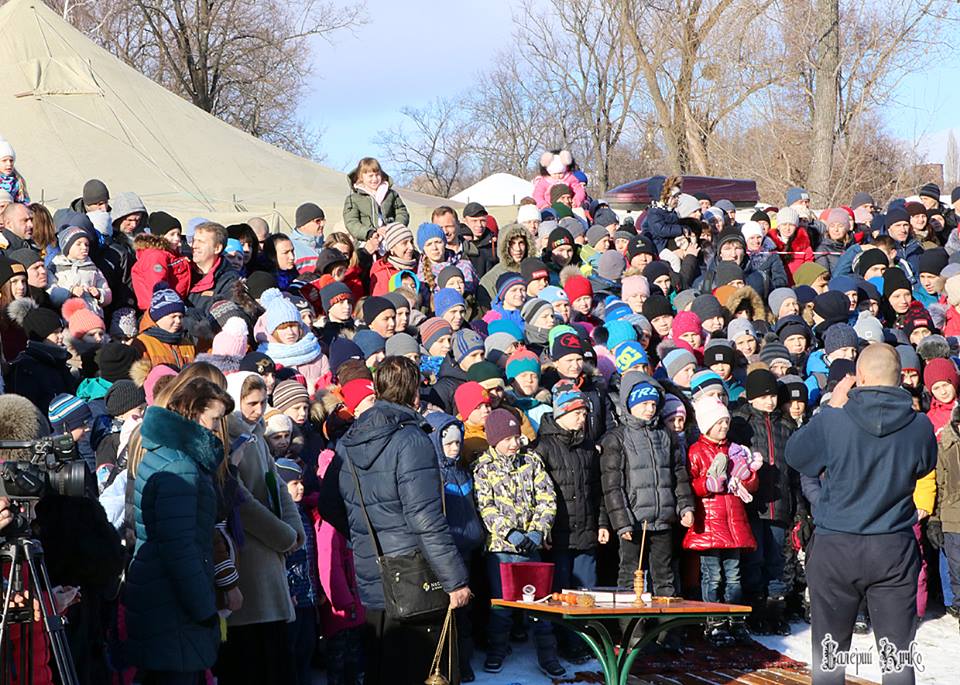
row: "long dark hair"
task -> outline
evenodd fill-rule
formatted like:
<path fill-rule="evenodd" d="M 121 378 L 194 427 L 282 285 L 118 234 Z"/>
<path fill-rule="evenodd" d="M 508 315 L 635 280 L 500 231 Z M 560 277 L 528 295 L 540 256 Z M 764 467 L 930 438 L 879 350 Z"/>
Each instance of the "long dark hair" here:
<path fill-rule="evenodd" d="M 234 408 L 234 401 L 227 392 L 209 380 L 202 378 L 195 378 L 178 389 L 172 396 L 166 408 L 192 421 L 196 421 L 205 410 L 214 402 L 221 402 L 225 408 L 225 415 L 231 413 Z"/>

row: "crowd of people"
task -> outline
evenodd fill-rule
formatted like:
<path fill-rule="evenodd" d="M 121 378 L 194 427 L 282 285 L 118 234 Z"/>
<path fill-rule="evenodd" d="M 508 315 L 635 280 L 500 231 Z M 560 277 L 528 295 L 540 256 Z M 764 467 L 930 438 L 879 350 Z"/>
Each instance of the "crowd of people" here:
<path fill-rule="evenodd" d="M 395 617 L 383 588 L 380 559 L 419 550 L 450 597 L 457 629 L 454 682 L 471 682 L 476 667 L 495 674 L 530 632 L 543 673 L 556 678 L 591 656 L 574 634 L 475 601 L 501 595 L 501 562 L 544 560 L 554 563 L 554 589 L 619 585 L 630 589 L 638 565 L 646 570 L 651 594 L 751 605 L 749 619 L 711 619 L 703 635 L 717 648 L 748 640 L 751 634 L 789 634 L 791 618 L 825 620 L 837 574 L 826 574 L 810 540 L 842 557 L 837 535 L 886 535 L 911 612 L 893 617 L 864 581 L 831 631 L 842 647 L 854 629 L 909 639 L 930 605 L 960 614 L 960 411 L 957 407 L 960 318 L 960 187 L 946 207 L 933 183 L 881 208 L 866 191 L 846 205 L 815 213 L 803 188 L 789 188 L 781 205 L 739 209 L 726 199 L 686 194 L 680 176 L 651 178 L 649 209 L 626 219 L 588 194 L 588 181 L 568 151 L 544 152 L 530 195 L 502 228 L 482 205 L 437 206 L 428 222 L 413 227 L 402 197 L 376 159 L 363 158 L 349 175 L 341 221 L 308 200 L 297 208 L 293 230 L 272 233 L 263 217 L 226 226 L 198 217 L 186 221 L 91 179 L 68 208 L 48 208 L 31 200 L 11 143 L 0 142 L 0 341 L 6 410 L 37 416 L 35 433 L 72 434 L 91 477 L 91 497 L 124 549 L 116 593 L 84 587 L 63 612 L 87 616 L 70 634 L 84 682 L 197 683 L 208 673 L 222 683 L 310 683 L 320 636 L 329 684 L 423 682 L 435 651 L 442 619 L 408 622 Z M 822 455 L 860 429 L 866 437 L 846 450 L 853 464 L 860 444 L 900 445 L 870 467 L 846 469 Z M 683 649 L 678 635 L 666 634 L 659 648 Z"/>

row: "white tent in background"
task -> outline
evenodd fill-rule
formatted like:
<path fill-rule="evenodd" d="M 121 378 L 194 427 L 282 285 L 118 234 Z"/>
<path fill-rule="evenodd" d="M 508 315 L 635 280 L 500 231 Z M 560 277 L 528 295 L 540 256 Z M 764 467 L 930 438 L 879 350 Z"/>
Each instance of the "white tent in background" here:
<path fill-rule="evenodd" d="M 532 195 L 533 186 L 531 181 L 508 173 L 494 173 L 453 196 L 450 199 L 456 202 L 478 202 L 486 206 L 507 206 L 518 205 L 523 198 Z"/>
<path fill-rule="evenodd" d="M 348 190 L 346 175 L 276 148 L 210 115 L 137 72 L 77 31 L 40 0 L 11 0 L 0 8 L 0 137 L 9 140 L 17 152 L 16 166 L 26 179 L 31 198 L 53 209 L 67 205 L 80 194 L 84 182 L 93 176 L 104 181 L 113 194 L 130 190 L 140 195 L 149 211 L 164 209 L 182 220 L 198 215 L 228 223 L 256 215 L 272 218 L 275 227 L 291 225 L 295 208 L 304 201 L 316 202 L 327 211 L 329 225 L 342 224 L 341 210 Z M 401 191 L 414 225 L 429 218 L 431 209 L 448 201 L 419 193 Z"/>

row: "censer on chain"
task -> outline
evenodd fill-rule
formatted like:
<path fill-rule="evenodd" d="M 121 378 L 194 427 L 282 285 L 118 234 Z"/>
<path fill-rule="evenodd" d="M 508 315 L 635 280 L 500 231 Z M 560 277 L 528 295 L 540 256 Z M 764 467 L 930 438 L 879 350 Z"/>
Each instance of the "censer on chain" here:
<path fill-rule="evenodd" d="M 440 667 L 445 642 L 448 642 L 447 646 L 448 656 L 448 677 L 452 672 L 453 644 L 454 632 L 451 626 L 453 613 L 453 609 L 449 608 L 446 615 L 439 638 L 437 649 L 433 658 L 430 674 L 424 682 L 427 685 L 449 685 L 450 682 L 447 676 L 442 675 Z"/>
<path fill-rule="evenodd" d="M 644 602 L 641 597 L 644 592 L 644 585 L 645 575 L 642 569 L 642 563 L 645 546 L 645 542 L 647 530 L 647 520 L 643 521 L 641 542 L 637 569 L 634 575 L 634 591 L 636 596 L 634 602 L 637 605 L 642 605 Z"/>

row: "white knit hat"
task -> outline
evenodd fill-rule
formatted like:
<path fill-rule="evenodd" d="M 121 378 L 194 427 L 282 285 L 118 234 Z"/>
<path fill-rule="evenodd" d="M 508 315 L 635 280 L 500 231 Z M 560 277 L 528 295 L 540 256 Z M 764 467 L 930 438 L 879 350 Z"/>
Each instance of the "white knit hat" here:
<path fill-rule="evenodd" d="M 694 402 L 694 407 L 697 423 L 700 433 L 705 435 L 717 422 L 724 418 L 729 418 L 729 412 L 726 405 L 714 395 L 703 395 Z"/>
<path fill-rule="evenodd" d="M 947 298 L 948 303 L 952 306 L 960 305 L 960 274 L 949 278 L 945 281 L 944 288 Z"/>
<path fill-rule="evenodd" d="M 0 160 L 6 157 L 10 157 L 16 160 L 16 154 L 14 149 L 10 143 L 6 140 L 0 137 Z"/>
<path fill-rule="evenodd" d="M 541 220 L 541 215 L 539 209 L 534 204 L 526 204 L 519 207 L 516 221 L 521 224 L 527 221 Z"/>
<path fill-rule="evenodd" d="M 742 225 L 741 230 L 742 235 L 746 239 L 752 236 L 763 236 L 764 232 L 759 223 L 755 221 L 747 221 Z"/>

